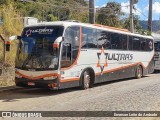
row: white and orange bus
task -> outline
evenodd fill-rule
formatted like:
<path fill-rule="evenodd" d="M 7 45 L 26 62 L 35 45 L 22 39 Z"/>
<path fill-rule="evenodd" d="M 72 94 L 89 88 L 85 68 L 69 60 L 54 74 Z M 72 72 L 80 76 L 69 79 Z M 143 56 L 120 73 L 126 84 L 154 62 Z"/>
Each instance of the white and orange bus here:
<path fill-rule="evenodd" d="M 160 41 L 154 41 L 155 51 L 154 62 L 155 60 L 155 65 L 154 69 L 158 71 L 160 70 Z"/>
<path fill-rule="evenodd" d="M 133 77 L 139 78 L 154 71 L 154 60 L 153 62 L 154 51 L 153 38 L 148 36 L 144 36 L 136 34 L 131 33 L 127 30 L 104 26 L 96 24 L 87 24 L 75 22 L 59 21 L 61 22 L 51 22 L 39 23 L 25 27 L 21 35 L 22 36 L 14 36 L 10 37 L 10 41 L 14 39 L 19 39 L 19 43 L 17 53 L 15 65 L 15 82 L 17 86 L 35 87 L 46 88 L 59 89 L 79 86 L 84 89 L 86 89 L 93 86 L 93 84 L 108 81 L 121 79 Z"/>

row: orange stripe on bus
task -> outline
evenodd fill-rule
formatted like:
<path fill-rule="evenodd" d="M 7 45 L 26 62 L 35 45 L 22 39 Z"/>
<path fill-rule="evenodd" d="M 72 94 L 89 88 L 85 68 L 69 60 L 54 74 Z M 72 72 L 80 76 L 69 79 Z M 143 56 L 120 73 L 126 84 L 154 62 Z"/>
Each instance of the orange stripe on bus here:
<path fill-rule="evenodd" d="M 109 26 L 107 26 L 99 24 L 93 24 L 93 26 L 95 26 L 105 28 L 109 28 L 109 29 L 121 31 L 126 32 L 131 32 L 129 30 L 125 29 L 118 28 Z"/>
<path fill-rule="evenodd" d="M 28 76 L 21 73 L 17 71 L 16 70 L 16 74 L 17 74 L 25 78 L 27 78 L 33 80 L 40 79 L 41 78 L 54 76 L 59 77 L 60 75 L 56 73 L 48 74 L 38 76 L 34 77 Z"/>
<path fill-rule="evenodd" d="M 146 67 L 142 64 L 144 63 L 138 62 L 137 63 L 129 65 L 116 68 L 109 70 L 103 71 L 102 73 L 104 74 L 105 73 L 112 72 L 123 69 L 130 67 L 132 67 L 138 65 L 142 65 L 145 69 L 149 66 Z M 99 73 L 96 73 L 96 75 L 100 75 L 101 73 L 101 72 L 97 72 Z M 152 57 L 151 61 L 153 59 Z M 150 63 L 152 61 L 148 62 Z M 148 64 L 148 65 L 149 65 L 149 64 Z"/>
<path fill-rule="evenodd" d="M 82 27 L 80 27 L 80 40 L 79 45 L 78 54 L 76 59 L 73 64 L 69 67 L 65 68 L 61 68 L 61 70 L 67 70 L 71 68 L 76 65 L 77 65 L 77 62 L 79 58 L 80 54 L 81 45 L 82 37 Z"/>
<path fill-rule="evenodd" d="M 126 68 L 138 65 L 138 63 L 130 65 L 129 65 L 116 68 L 109 70 L 107 70 L 102 72 L 104 74 L 105 73 L 112 72 Z M 99 73 L 96 73 L 96 75 L 100 75 L 101 73 L 101 72 L 97 72 Z"/>
<path fill-rule="evenodd" d="M 80 80 L 80 78 L 78 77 L 76 78 L 65 79 L 61 79 L 60 82 L 68 82 Z"/>

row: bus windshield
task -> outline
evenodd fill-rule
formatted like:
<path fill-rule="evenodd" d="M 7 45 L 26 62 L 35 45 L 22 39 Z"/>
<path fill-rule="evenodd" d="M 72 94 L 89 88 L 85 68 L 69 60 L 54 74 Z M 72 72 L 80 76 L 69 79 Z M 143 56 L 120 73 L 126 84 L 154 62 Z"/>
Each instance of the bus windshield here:
<path fill-rule="evenodd" d="M 35 27 L 28 27 L 23 30 L 21 39 L 19 42 L 17 54 L 16 58 L 16 62 L 15 66 L 18 68 L 25 69 L 57 69 L 58 67 L 59 50 L 54 49 L 53 46 L 54 41 L 63 34 L 63 26 L 37 26 Z"/>
<path fill-rule="evenodd" d="M 160 40 L 159 42 L 155 41 L 154 44 L 155 47 L 155 51 L 159 52 L 160 50 Z"/>

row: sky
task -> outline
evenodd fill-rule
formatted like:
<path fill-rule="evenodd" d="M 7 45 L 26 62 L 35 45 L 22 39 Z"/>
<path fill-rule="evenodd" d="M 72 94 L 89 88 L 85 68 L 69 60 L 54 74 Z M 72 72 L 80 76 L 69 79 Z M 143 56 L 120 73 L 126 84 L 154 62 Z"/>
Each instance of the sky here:
<path fill-rule="evenodd" d="M 140 20 L 148 20 L 148 12 L 149 4 L 149 0 L 138 0 L 138 2 L 139 3 L 135 4 L 135 8 L 138 10 L 134 11 L 136 10 L 133 10 L 133 13 L 139 16 Z M 96 8 L 99 8 L 105 6 L 107 2 L 111 2 L 112 1 L 117 2 L 121 4 L 121 10 L 126 13 L 129 14 L 130 7 L 129 6 L 129 1 L 131 0 L 95 0 L 95 4 Z M 160 0 L 152 0 L 153 2 L 152 6 L 153 10 L 152 15 L 153 13 L 152 19 L 155 20 L 160 20 Z"/>

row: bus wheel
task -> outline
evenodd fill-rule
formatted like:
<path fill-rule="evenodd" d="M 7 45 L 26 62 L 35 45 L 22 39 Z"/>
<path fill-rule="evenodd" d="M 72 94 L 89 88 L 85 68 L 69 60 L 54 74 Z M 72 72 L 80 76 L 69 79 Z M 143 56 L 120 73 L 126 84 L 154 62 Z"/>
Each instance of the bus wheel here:
<path fill-rule="evenodd" d="M 141 66 L 137 66 L 136 73 L 136 78 L 139 79 L 141 78 L 143 73 L 142 68 Z"/>
<path fill-rule="evenodd" d="M 82 76 L 82 84 L 81 88 L 84 89 L 88 89 L 90 86 L 90 80 L 91 78 L 88 70 L 84 71 L 84 72 Z"/>

